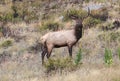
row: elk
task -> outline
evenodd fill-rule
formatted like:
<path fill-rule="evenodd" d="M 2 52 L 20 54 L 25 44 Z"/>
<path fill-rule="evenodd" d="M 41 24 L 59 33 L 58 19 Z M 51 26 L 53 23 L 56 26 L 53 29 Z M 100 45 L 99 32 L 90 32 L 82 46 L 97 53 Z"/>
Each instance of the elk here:
<path fill-rule="evenodd" d="M 83 23 L 82 25 L 82 23 L 83 19 L 89 16 L 89 13 L 90 11 L 88 7 L 88 15 L 82 19 L 77 16 L 73 15 L 69 17 L 74 20 L 75 20 L 76 23 L 73 29 L 69 30 L 65 30 L 50 32 L 41 37 L 40 41 L 41 40 L 42 47 L 42 51 L 41 55 L 42 59 L 42 64 L 44 64 L 44 56 L 47 55 L 45 56 L 49 59 L 50 56 L 53 48 L 68 47 L 69 55 L 72 59 L 72 50 L 73 46 L 77 43 L 82 36 Z"/>

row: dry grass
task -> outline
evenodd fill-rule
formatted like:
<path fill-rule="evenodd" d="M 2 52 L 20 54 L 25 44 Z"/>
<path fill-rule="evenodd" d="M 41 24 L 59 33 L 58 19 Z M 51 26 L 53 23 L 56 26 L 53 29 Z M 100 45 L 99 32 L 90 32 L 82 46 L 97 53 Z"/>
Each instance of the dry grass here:
<path fill-rule="evenodd" d="M 31 60 L 22 62 L 22 63 L 15 62 L 11 62 L 5 63 L 6 64 L 0 66 L 1 68 L 0 73 L 1 71 L 0 79 L 1 77 L 1 81 L 20 81 L 18 80 L 25 81 L 77 81 L 75 80 L 80 81 L 89 81 L 87 80 L 94 81 L 119 81 L 120 70 L 118 69 L 120 69 L 120 65 L 118 63 L 116 66 L 116 64 L 110 67 L 107 67 L 101 64 L 97 65 L 91 64 L 83 64 L 80 68 L 75 71 L 70 71 L 72 72 L 66 71 L 62 72 L 62 73 L 58 71 L 58 72 L 53 74 L 47 75 L 44 73 L 43 68 L 39 68 L 41 67 L 39 63 L 37 62 L 39 61 L 35 61 L 35 58 L 34 60 L 33 58 L 34 62 L 32 61 L 31 63 Z"/>
<path fill-rule="evenodd" d="M 77 70 L 72 70 L 72 71 L 64 69 L 62 71 L 60 70 L 46 74 L 45 67 L 41 65 L 41 59 L 39 53 L 36 53 L 36 54 L 33 52 L 30 53 L 25 49 L 32 45 L 34 45 L 35 40 L 32 39 L 32 38 L 36 36 L 34 34 L 36 33 L 31 34 L 31 38 L 30 39 L 32 40 L 28 40 L 22 41 L 18 43 L 14 43 L 14 45 L 6 49 L 11 53 L 13 54 L 12 58 L 8 61 L 4 62 L 0 64 L 0 80 L 3 81 L 20 81 L 18 80 L 25 81 L 77 81 L 89 81 L 87 80 L 94 81 L 118 81 L 120 80 L 119 76 L 120 74 L 120 70 L 119 59 L 116 54 L 115 52 L 113 61 L 114 59 L 113 65 L 112 65 L 109 67 L 104 64 L 103 55 L 104 57 L 104 48 L 103 46 L 105 42 L 98 40 L 98 36 L 104 33 L 96 28 L 92 28 L 87 30 L 86 31 L 85 29 L 83 38 L 81 39 L 79 43 L 81 44 L 83 52 L 82 62 L 83 64 L 78 68 L 75 69 Z M 67 47 L 62 49 L 55 49 L 52 54 L 51 58 L 59 58 L 68 57 Z M 78 46 L 77 46 L 72 50 L 74 50 L 73 53 L 74 59 L 78 50 Z M 120 31 L 118 30 L 117 30 L 118 32 Z M 114 45 L 113 47 L 115 47 Z"/>
<path fill-rule="evenodd" d="M 63 75 L 59 74 L 55 75 L 49 77 L 49 81 L 89 81 L 87 80 L 94 81 L 113 81 L 115 79 L 119 79 L 120 71 L 118 66 L 117 70 L 113 67 L 108 68 L 104 67 L 103 68 L 95 67 L 91 67 L 93 68 L 89 67 L 92 65 L 88 65 L 88 66 L 83 67 L 79 70 L 73 72 L 69 72 L 65 74 L 61 74 Z M 46 81 L 48 80 L 44 80 L 42 81 Z"/>

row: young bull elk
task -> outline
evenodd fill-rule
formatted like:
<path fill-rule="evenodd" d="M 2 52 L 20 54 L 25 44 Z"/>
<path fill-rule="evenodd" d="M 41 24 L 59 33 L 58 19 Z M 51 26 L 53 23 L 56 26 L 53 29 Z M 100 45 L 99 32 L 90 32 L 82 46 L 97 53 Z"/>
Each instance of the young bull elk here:
<path fill-rule="evenodd" d="M 66 45 L 68 47 L 69 55 L 71 58 L 72 56 L 72 48 L 78 41 L 82 36 L 82 30 L 83 26 L 82 22 L 83 20 L 76 16 L 71 16 L 72 19 L 76 21 L 76 24 L 73 29 L 69 30 L 65 30 L 53 32 L 50 32 L 41 37 L 42 49 L 42 55 L 41 53 L 42 61 L 42 65 L 44 62 L 44 56 L 46 55 L 48 59 L 50 56 L 53 48 L 65 47 Z M 85 17 L 84 18 L 88 17 L 89 15 L 89 13 L 90 11 L 88 7 L 88 15 Z"/>

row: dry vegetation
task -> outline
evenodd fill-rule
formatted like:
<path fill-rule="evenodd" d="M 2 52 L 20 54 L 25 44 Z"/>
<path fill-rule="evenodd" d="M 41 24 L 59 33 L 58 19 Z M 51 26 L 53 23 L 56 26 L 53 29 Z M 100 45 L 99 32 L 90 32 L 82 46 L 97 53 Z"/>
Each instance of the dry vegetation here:
<path fill-rule="evenodd" d="M 105 0 L 91 0 L 93 1 L 87 0 L 57 0 L 59 1 L 53 0 L 0 0 L 0 81 L 120 81 L 120 26 L 120 0 L 111 0 L 108 2 Z M 87 8 L 84 7 L 92 4 L 102 5 L 102 8 L 98 9 L 91 9 L 91 15 L 83 21 L 84 29 L 83 36 L 78 43 L 74 46 L 73 51 L 73 59 L 68 58 L 69 54 L 68 53 L 67 48 L 54 49 L 51 56 L 49 60 L 45 59 L 46 64 L 42 67 L 41 58 L 41 51 L 39 41 L 40 37 L 46 33 L 52 31 L 56 31 L 64 29 L 71 29 L 75 23 L 68 17 L 71 15 L 76 15 L 81 18 L 86 15 L 87 11 L 82 9 Z M 112 22 L 116 21 L 115 20 L 119 21 L 118 24 Z"/>

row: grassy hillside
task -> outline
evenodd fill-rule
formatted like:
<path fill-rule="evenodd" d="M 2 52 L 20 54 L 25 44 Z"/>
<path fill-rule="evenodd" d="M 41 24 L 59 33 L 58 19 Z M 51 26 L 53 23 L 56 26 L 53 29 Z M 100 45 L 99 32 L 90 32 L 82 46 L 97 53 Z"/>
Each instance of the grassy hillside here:
<path fill-rule="evenodd" d="M 0 81 L 89 81 L 120 81 L 120 24 L 120 0 L 110 0 L 109 2 L 105 0 L 48 0 L 1 0 L 0 3 Z M 41 59 L 41 51 L 39 42 L 41 36 L 48 32 L 72 29 L 75 23 L 70 17 L 71 15 L 75 15 L 81 18 L 85 17 L 87 14 L 87 10 L 88 6 L 90 9 L 90 14 L 83 22 L 84 27 L 83 28 L 83 35 L 79 42 L 74 46 L 73 51 L 73 59 L 69 59 L 68 49 L 66 48 L 54 49 L 51 56 L 49 60 L 45 59 L 45 65 L 42 66 Z"/>

